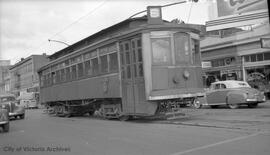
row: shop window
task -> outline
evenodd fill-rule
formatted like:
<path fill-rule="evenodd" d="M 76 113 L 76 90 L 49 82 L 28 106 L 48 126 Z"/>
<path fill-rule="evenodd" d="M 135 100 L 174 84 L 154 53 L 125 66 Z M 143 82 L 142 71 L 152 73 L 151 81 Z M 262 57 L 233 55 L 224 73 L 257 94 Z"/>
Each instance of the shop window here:
<path fill-rule="evenodd" d="M 110 65 L 109 63 L 110 68 L 110 72 L 117 72 L 118 70 L 118 60 L 117 53 L 113 53 L 109 55 Z"/>
<path fill-rule="evenodd" d="M 156 39 L 151 39 L 152 45 L 153 64 L 156 65 L 170 65 L 171 63 L 171 47 L 170 38 L 158 38 Z M 180 59 L 182 57 L 176 57 Z"/>
<path fill-rule="evenodd" d="M 98 58 L 95 58 L 91 60 L 93 68 L 93 75 L 97 75 L 99 73 L 99 69 Z"/>
<path fill-rule="evenodd" d="M 250 56 L 251 58 L 251 62 L 256 62 L 256 54 L 254 54 Z"/>
<path fill-rule="evenodd" d="M 107 55 L 102 56 L 100 57 L 101 67 L 101 73 L 107 73 L 108 71 L 108 64 Z"/>
<path fill-rule="evenodd" d="M 247 55 L 245 56 L 244 57 L 244 61 L 246 62 L 250 62 L 250 57 L 251 56 Z"/>
<path fill-rule="evenodd" d="M 91 60 L 85 62 L 85 74 L 88 75 L 92 75 L 91 65 L 90 61 Z"/>
<path fill-rule="evenodd" d="M 257 61 L 263 61 L 263 54 L 257 54 Z"/>
<path fill-rule="evenodd" d="M 270 52 L 266 52 L 268 53 L 264 53 L 264 60 L 270 60 Z"/>
<path fill-rule="evenodd" d="M 78 66 L 78 78 L 80 78 L 84 76 L 83 63 L 79 63 Z"/>

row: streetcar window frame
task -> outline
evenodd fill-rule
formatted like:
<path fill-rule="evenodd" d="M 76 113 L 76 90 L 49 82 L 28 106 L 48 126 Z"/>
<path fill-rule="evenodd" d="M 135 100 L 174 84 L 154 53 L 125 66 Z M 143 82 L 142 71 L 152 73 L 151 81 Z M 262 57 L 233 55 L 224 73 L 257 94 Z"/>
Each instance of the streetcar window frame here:
<path fill-rule="evenodd" d="M 169 36 L 166 36 L 162 37 L 151 37 L 150 40 L 151 44 L 152 58 L 152 64 L 158 66 L 167 66 L 172 65 L 172 46 L 171 37 Z M 164 46 L 164 43 L 163 45 L 159 44 L 162 42 L 156 42 L 158 41 L 165 41 L 166 45 L 167 48 L 163 48 L 163 50 L 161 50 L 161 46 Z M 165 54 L 166 56 L 166 60 L 164 59 Z M 158 44 L 153 44 L 156 43 Z M 166 50 L 165 52 L 163 51 Z"/>

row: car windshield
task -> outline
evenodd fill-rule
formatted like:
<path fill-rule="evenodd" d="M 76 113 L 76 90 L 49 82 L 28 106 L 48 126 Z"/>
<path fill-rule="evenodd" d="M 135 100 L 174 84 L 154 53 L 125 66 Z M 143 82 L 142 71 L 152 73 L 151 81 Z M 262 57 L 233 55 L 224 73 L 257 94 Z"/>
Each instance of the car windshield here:
<path fill-rule="evenodd" d="M 245 87 L 250 88 L 250 85 L 248 83 L 244 82 L 232 82 L 234 83 L 230 83 L 229 87 L 230 85 L 230 88 L 240 88 Z"/>
<path fill-rule="evenodd" d="M 15 98 L 11 96 L 7 96 L 5 97 L 1 97 L 0 100 L 1 102 L 14 101 L 15 99 Z"/>

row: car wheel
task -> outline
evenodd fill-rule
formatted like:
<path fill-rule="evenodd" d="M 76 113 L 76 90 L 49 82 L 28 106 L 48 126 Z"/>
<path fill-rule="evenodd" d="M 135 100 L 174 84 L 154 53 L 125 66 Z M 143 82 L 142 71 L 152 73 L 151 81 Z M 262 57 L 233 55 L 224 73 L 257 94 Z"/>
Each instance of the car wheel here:
<path fill-rule="evenodd" d="M 239 105 L 235 104 L 230 104 L 229 102 L 228 107 L 231 109 L 236 109 L 240 106 Z"/>
<path fill-rule="evenodd" d="M 198 99 L 194 99 L 192 106 L 197 109 L 199 109 L 203 106 L 202 105 Z"/>
<path fill-rule="evenodd" d="M 8 132 L 9 130 L 9 123 L 3 125 L 3 130 L 4 132 Z"/>
<path fill-rule="evenodd" d="M 251 108 L 256 108 L 258 105 L 258 103 L 254 103 L 252 104 L 248 104 L 248 107 Z"/>

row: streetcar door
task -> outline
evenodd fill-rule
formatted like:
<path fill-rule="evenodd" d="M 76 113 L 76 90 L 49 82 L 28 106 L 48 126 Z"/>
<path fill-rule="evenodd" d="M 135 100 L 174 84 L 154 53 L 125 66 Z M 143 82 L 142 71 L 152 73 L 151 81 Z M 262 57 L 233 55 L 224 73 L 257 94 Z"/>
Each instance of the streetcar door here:
<path fill-rule="evenodd" d="M 141 113 L 140 104 L 144 102 L 145 100 L 145 94 L 143 72 L 142 48 L 141 39 L 142 38 L 139 37 L 126 41 L 120 43 L 120 51 L 121 65 L 122 87 L 122 97 L 123 109 L 124 113 Z"/>
<path fill-rule="evenodd" d="M 122 104 L 123 112 L 126 113 L 134 113 L 135 111 L 135 104 L 133 83 L 132 74 L 132 66 L 131 59 L 132 61 L 131 54 L 131 43 L 129 40 L 127 41 L 120 42 L 120 52 L 121 66 L 121 70 L 122 96 Z"/>

